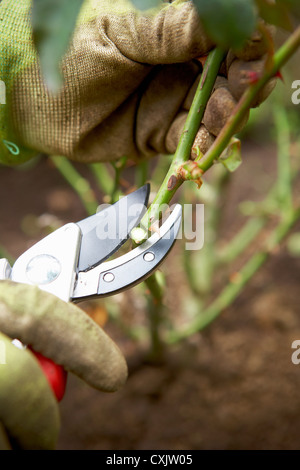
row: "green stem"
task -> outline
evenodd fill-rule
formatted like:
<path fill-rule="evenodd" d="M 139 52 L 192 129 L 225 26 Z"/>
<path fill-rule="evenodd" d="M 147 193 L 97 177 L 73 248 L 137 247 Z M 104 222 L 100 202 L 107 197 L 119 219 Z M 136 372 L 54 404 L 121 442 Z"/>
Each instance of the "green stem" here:
<path fill-rule="evenodd" d="M 105 299 L 105 306 L 107 311 L 109 315 L 110 320 L 114 322 L 127 337 L 141 344 L 142 343 L 147 344 L 149 333 L 148 335 L 148 330 L 146 327 L 129 325 L 125 322 L 119 305 L 115 301 L 114 303 L 113 297 L 109 297 Z"/>
<path fill-rule="evenodd" d="M 13 265 L 15 260 L 14 259 L 11 255 L 6 249 L 4 246 L 0 245 L 0 258 L 6 258 L 11 265 Z"/>
<path fill-rule="evenodd" d="M 71 162 L 64 157 L 60 156 L 51 156 L 50 158 L 53 163 L 58 170 L 74 190 L 77 194 L 81 200 L 89 216 L 96 213 L 98 205 L 98 203 L 90 186 L 87 180 L 83 177 L 80 174 L 74 167 Z"/>
<path fill-rule="evenodd" d="M 190 287 L 195 295 L 201 296 L 202 302 L 206 295 L 210 294 L 213 280 L 213 276 L 219 260 L 216 254 L 215 246 L 222 213 L 221 207 L 221 203 L 226 197 L 226 187 L 230 173 L 226 171 L 223 166 L 219 165 L 214 168 L 213 177 L 210 183 L 212 187 L 213 195 L 205 204 L 205 218 L 204 227 L 205 233 L 204 235 L 205 243 L 202 249 L 197 251 L 191 250 L 184 250 L 183 256 L 186 274 L 188 278 Z M 197 192 L 197 196 L 199 195 L 202 193 Z"/>
<path fill-rule="evenodd" d="M 126 165 L 127 161 L 127 157 L 123 156 L 120 160 L 116 162 L 112 162 L 112 166 L 114 167 L 115 173 L 114 184 L 111 193 L 111 202 L 114 203 L 118 200 L 121 195 L 122 197 L 122 192 L 120 189 L 120 182 L 122 173 Z"/>
<path fill-rule="evenodd" d="M 204 112 L 206 104 L 213 88 L 214 84 L 220 65 L 224 58 L 225 52 L 216 47 L 208 56 L 200 82 L 196 92 L 192 106 L 188 115 L 180 141 L 168 172 L 160 188 L 154 201 L 141 221 L 141 225 L 148 229 L 151 225 L 159 216 L 160 211 L 159 209 L 160 205 L 168 204 L 181 185 L 183 180 L 177 177 L 177 171 L 182 164 L 190 159 L 190 154 L 194 139 L 199 128 Z M 199 168 L 205 173 L 219 157 L 229 144 L 231 139 L 237 131 L 240 123 L 246 115 L 261 91 L 270 79 L 273 78 L 280 69 L 290 58 L 300 46 L 300 26 L 293 33 L 274 55 L 271 65 L 269 62 L 262 76 L 258 82 L 248 87 L 226 124 L 205 156 L 198 164 Z M 170 188 L 169 184 L 172 177 L 174 182 Z"/>
<path fill-rule="evenodd" d="M 146 160 L 142 160 L 137 166 L 135 170 L 135 183 L 138 188 L 144 185 L 146 182 L 148 178 L 148 170 L 149 162 Z"/>
<path fill-rule="evenodd" d="M 229 283 L 207 309 L 189 325 L 180 331 L 170 331 L 167 337 L 167 342 L 170 344 L 175 343 L 196 333 L 205 328 L 219 316 L 223 310 L 230 306 L 242 291 L 244 287 L 251 279 L 268 258 L 272 252 L 284 238 L 295 224 L 300 218 L 300 209 L 296 209 L 280 222 L 276 228 L 269 237 L 262 251 L 253 255 L 235 277 L 235 281 Z"/>
<path fill-rule="evenodd" d="M 192 105 L 188 114 L 180 140 L 175 153 L 173 157 L 171 165 L 159 190 L 154 200 L 149 209 L 141 221 L 141 225 L 148 230 L 152 223 L 160 217 L 160 207 L 169 203 L 176 192 L 181 185 L 183 180 L 179 178 L 170 190 L 169 182 L 170 178 L 177 174 L 177 170 L 182 164 L 190 159 L 192 146 L 201 123 L 207 103 L 213 89 L 216 78 L 221 64 L 225 56 L 225 52 L 217 47 L 209 54 L 205 63 L 203 71 Z"/>
<path fill-rule="evenodd" d="M 232 262 L 240 256 L 258 236 L 269 220 L 269 215 L 268 211 L 263 210 L 261 215 L 254 217 L 247 221 L 231 241 L 219 251 L 218 255 L 219 261 L 223 264 L 227 264 Z M 278 188 L 278 182 L 276 181 L 269 191 L 263 202 L 254 204 L 254 211 L 257 215 L 258 210 L 256 209 L 260 206 L 263 208 L 273 207 L 278 206 L 277 196 Z"/>
<path fill-rule="evenodd" d="M 296 51 L 300 45 L 300 26 L 293 33 L 275 54 L 271 65 L 266 68 L 263 75 L 257 83 L 253 84 L 248 88 L 235 108 L 227 123 L 223 128 L 213 144 L 205 155 L 204 159 L 199 162 L 199 168 L 206 172 L 219 157 L 228 145 L 231 139 L 237 131 L 240 123 L 247 114 L 249 110 L 255 101 L 259 93 L 271 78 L 275 77 L 277 73 Z"/>
<path fill-rule="evenodd" d="M 95 177 L 100 190 L 102 190 L 106 195 L 110 195 L 112 193 L 114 186 L 114 180 L 110 174 L 105 164 L 99 163 L 94 163 L 89 165 Z"/>
<path fill-rule="evenodd" d="M 152 275 L 144 281 L 145 283 L 152 295 L 153 299 L 155 299 L 155 302 L 157 305 L 162 303 L 164 294 L 164 287 L 160 281 L 159 280 L 157 276 L 153 275 Z"/>
<path fill-rule="evenodd" d="M 149 209 L 141 221 L 141 225 L 146 229 L 145 236 L 153 222 L 159 218 L 161 214 L 161 208 L 164 204 L 168 204 L 182 182 L 178 179 L 177 184 L 170 190 L 168 186 L 170 178 L 181 164 L 190 159 L 191 149 L 202 120 L 207 102 L 210 96 L 221 64 L 225 55 L 224 50 L 216 49 L 209 54 L 191 107 L 176 151 L 173 157 L 170 167 L 158 192 L 154 200 Z M 152 300 L 153 304 L 149 306 L 151 328 L 152 346 L 152 351 L 159 356 L 161 354 L 162 344 L 159 336 L 159 325 L 161 320 L 162 300 L 163 292 L 158 291 L 158 285 L 156 275 L 152 275 L 147 281 L 147 285 L 152 295 Z M 135 240 L 132 235 L 133 242 L 137 244 L 141 243 L 146 239 Z"/>
<path fill-rule="evenodd" d="M 292 174 L 290 154 L 290 126 L 285 109 L 281 106 L 274 106 L 274 117 L 277 140 L 277 144 L 278 154 L 277 153 L 278 171 L 277 187 L 278 193 L 279 203 L 282 210 L 288 211 L 292 210 L 293 205 L 292 188 Z"/>
<path fill-rule="evenodd" d="M 264 217 L 255 217 L 248 220 L 233 239 L 218 253 L 218 257 L 219 261 L 223 264 L 228 264 L 232 262 L 236 259 L 243 253 L 258 235 L 266 224 L 268 217 L 266 216 Z"/>
<path fill-rule="evenodd" d="M 286 112 L 283 107 L 275 105 L 273 112 L 275 123 L 277 139 L 277 179 L 275 183 L 269 191 L 263 202 L 254 204 L 256 213 L 259 206 L 267 208 L 276 208 L 277 213 L 279 210 L 284 218 L 288 212 L 293 211 L 292 186 L 294 181 L 298 175 L 298 171 L 292 172 L 291 168 L 290 149 L 290 130 L 289 123 Z M 225 264 L 234 261 L 254 240 L 260 233 L 265 226 L 269 219 L 269 213 L 264 211 L 261 216 L 252 218 L 244 224 L 244 225 L 234 238 L 223 248 L 219 252 L 220 261 Z"/>
<path fill-rule="evenodd" d="M 151 295 L 148 299 L 148 310 L 150 326 L 151 346 L 150 350 L 149 357 L 152 361 L 156 361 L 161 359 L 163 351 L 163 343 L 162 339 L 160 335 L 160 327 L 163 317 L 163 312 L 164 308 L 163 301 L 164 291 L 164 287 L 158 276 L 160 272 L 157 272 L 145 280 L 145 284 L 149 290 Z"/>
<path fill-rule="evenodd" d="M 159 216 L 160 206 L 164 204 L 168 204 L 184 180 L 178 177 L 178 170 L 183 163 L 189 160 L 192 146 L 203 116 L 206 104 L 210 95 L 221 63 L 224 57 L 224 52 L 217 49 L 209 55 L 191 108 L 178 146 L 170 167 L 153 203 L 142 220 L 141 225 L 148 229 Z M 236 277 L 236 281 L 229 284 L 205 312 L 184 330 L 171 332 L 166 340 L 170 343 L 178 341 L 202 329 L 212 321 L 228 306 L 232 303 L 255 273 L 263 264 L 269 256 L 270 249 L 280 242 L 294 224 L 300 217 L 300 210 L 291 212 L 280 222 L 277 228 L 269 238 L 268 245 L 266 249 L 252 257 Z M 259 81 L 248 88 L 239 102 L 227 123 L 205 156 L 199 163 L 199 167 L 203 172 L 207 171 L 223 152 L 236 132 L 239 124 L 253 104 L 257 96 L 270 79 L 274 77 L 280 69 L 300 46 L 300 26 L 294 32 L 274 56 L 272 65 L 267 68 Z M 258 231 L 257 226 L 254 233 Z"/>

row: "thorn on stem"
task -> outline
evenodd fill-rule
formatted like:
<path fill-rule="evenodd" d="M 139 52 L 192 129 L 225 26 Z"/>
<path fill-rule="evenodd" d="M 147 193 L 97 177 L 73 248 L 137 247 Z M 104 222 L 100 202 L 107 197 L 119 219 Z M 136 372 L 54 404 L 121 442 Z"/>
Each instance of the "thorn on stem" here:
<path fill-rule="evenodd" d="M 197 58 L 196 60 L 200 62 L 203 68 L 207 59 L 207 55 L 203 55 L 203 56 Z"/>
<path fill-rule="evenodd" d="M 242 79 L 242 83 L 244 83 L 252 85 L 257 83 L 261 77 L 261 73 L 258 72 L 253 70 L 244 70 L 242 73 L 243 77 Z"/>
<path fill-rule="evenodd" d="M 280 70 L 278 70 L 275 75 L 276 78 L 279 78 L 284 84 L 284 79 L 282 74 Z"/>
<path fill-rule="evenodd" d="M 230 275 L 230 282 L 234 284 L 240 284 L 242 281 L 242 276 L 240 272 L 235 272 Z"/>

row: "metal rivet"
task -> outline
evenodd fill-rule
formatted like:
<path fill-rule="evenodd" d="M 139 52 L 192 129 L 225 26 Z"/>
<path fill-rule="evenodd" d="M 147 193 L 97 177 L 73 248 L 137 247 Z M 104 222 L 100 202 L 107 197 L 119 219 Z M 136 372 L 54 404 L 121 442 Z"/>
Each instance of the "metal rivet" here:
<path fill-rule="evenodd" d="M 145 261 L 150 262 L 154 260 L 155 258 L 155 257 L 154 253 L 150 252 L 146 252 L 148 253 L 145 253 L 143 257 Z"/>
<path fill-rule="evenodd" d="M 114 274 L 109 272 L 107 273 L 103 276 L 103 280 L 106 282 L 112 282 L 115 278 Z"/>

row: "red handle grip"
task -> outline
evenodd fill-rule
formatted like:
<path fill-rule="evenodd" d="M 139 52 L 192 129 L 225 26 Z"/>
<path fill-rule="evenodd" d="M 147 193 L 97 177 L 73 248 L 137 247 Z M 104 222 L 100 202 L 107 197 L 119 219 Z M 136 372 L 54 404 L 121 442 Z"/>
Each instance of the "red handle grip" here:
<path fill-rule="evenodd" d="M 30 348 L 32 352 L 35 356 L 39 362 L 42 369 L 56 397 L 57 401 L 61 401 L 65 393 L 67 378 L 67 373 L 63 367 L 56 364 L 51 360 L 38 353 Z"/>

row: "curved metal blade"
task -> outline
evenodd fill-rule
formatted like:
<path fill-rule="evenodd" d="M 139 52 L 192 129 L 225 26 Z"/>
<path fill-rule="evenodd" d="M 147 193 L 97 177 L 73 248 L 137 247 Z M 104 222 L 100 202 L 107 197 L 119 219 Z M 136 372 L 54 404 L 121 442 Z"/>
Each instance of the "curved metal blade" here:
<path fill-rule="evenodd" d="M 113 260 L 104 263 L 90 271 L 79 273 L 77 282 L 72 299 L 73 301 L 78 302 L 88 297 L 107 296 L 120 292 L 141 282 L 152 274 L 166 257 L 174 244 L 180 228 L 182 215 L 182 206 L 176 205 L 172 213 L 164 223 L 160 229 L 160 233 L 156 233 L 140 246 L 134 249 L 128 253 Z"/>
<path fill-rule="evenodd" d="M 140 221 L 146 210 L 150 191 L 150 184 L 144 186 L 124 197 L 114 204 L 107 207 L 98 213 L 83 220 L 77 223 L 81 230 L 82 234 L 82 240 L 78 264 L 78 272 L 87 271 L 93 268 L 107 259 L 121 247 L 126 241 L 131 231 Z"/>

